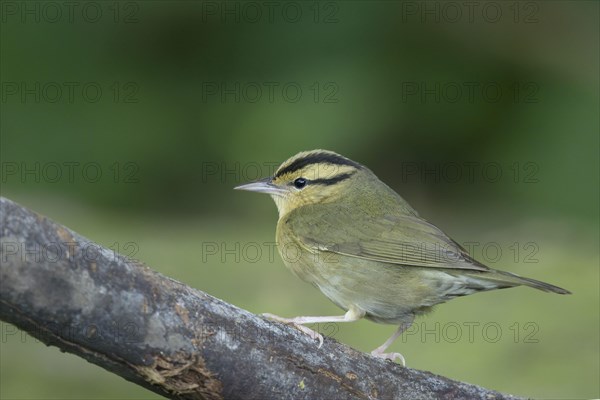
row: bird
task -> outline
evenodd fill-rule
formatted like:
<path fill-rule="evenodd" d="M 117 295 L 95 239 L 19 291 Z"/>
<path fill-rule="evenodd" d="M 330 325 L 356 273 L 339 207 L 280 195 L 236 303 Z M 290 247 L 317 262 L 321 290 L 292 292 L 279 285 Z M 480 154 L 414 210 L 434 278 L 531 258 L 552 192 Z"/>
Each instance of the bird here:
<path fill-rule="evenodd" d="M 304 316 L 285 318 L 272 314 L 262 314 L 269 319 L 293 325 L 319 342 L 319 348 L 323 343 L 323 336 L 304 325 L 313 323 L 352 322 L 364 318 L 378 323 L 399 325 L 392 336 L 370 353 L 374 356 L 407 364 L 402 354 L 385 352 L 388 348 L 413 322 L 416 317 L 427 313 L 436 305 L 455 298 L 480 292 L 524 285 L 550 293 L 571 294 L 568 290 L 543 282 L 490 268 L 475 259 L 459 244 L 435 226 L 420 216 L 400 195 L 379 179 L 370 169 L 359 163 L 329 150 L 318 149 L 298 153 L 281 164 L 271 176 L 234 187 L 235 189 L 269 194 L 275 202 L 279 214 L 276 231 L 277 248 L 284 263 L 294 275 L 316 287 L 346 313 L 335 316 Z"/>

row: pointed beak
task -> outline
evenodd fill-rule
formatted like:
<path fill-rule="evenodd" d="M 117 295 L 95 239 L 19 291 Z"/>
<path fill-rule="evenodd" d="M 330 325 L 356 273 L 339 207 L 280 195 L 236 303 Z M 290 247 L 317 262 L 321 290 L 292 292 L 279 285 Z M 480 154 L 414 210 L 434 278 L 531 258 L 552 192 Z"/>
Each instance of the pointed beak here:
<path fill-rule="evenodd" d="M 283 195 L 286 191 L 282 188 L 272 183 L 272 177 L 268 177 L 256 181 L 237 186 L 233 189 L 238 190 L 242 190 L 275 195 Z"/>

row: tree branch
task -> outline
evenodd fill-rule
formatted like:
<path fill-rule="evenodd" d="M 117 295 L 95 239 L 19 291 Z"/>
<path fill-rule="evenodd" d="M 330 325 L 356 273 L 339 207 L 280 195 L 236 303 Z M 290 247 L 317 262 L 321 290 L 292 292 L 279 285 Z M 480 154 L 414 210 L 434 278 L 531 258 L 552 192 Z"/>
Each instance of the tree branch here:
<path fill-rule="evenodd" d="M 0 319 L 13 324 L 46 343 L 77 355 L 132 382 L 164 396 L 179 399 L 409 399 L 452 398 L 516 399 L 514 397 L 377 359 L 327 338 L 319 350 L 314 341 L 292 327 L 269 321 L 171 279 L 98 245 L 68 229 L 5 198 L 0 198 Z"/>

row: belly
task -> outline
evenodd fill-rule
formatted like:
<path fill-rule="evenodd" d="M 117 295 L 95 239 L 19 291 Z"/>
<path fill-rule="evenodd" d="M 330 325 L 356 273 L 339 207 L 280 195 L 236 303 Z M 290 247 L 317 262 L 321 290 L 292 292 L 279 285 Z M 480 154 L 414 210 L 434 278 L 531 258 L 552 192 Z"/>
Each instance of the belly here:
<path fill-rule="evenodd" d="M 432 306 L 443 301 L 435 295 L 435 286 L 427 277 L 427 273 L 420 268 L 408 267 L 351 257 L 325 251 L 318 251 L 305 248 L 291 239 L 280 237 L 278 241 L 278 248 L 285 265 L 299 278 L 314 285 L 334 303 L 345 311 L 353 306 L 365 311 L 367 318 L 376 322 L 398 324 L 408 320 L 415 315 L 422 314 L 430 310 Z"/>

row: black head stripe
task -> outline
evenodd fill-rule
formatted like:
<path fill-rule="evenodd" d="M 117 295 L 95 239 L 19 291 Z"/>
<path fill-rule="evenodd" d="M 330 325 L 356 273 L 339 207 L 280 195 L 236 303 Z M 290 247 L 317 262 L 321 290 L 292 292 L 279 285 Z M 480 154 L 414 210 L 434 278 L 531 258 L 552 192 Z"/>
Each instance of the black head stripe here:
<path fill-rule="evenodd" d="M 355 172 L 355 171 L 351 173 L 346 173 L 335 176 L 331 178 L 325 179 L 321 179 L 311 180 L 310 183 L 313 184 L 332 185 L 347 179 L 351 177 Z"/>
<path fill-rule="evenodd" d="M 276 177 L 299 170 L 309 165 L 323 163 L 335 165 L 347 165 L 352 166 L 358 169 L 362 169 L 361 165 L 351 160 L 345 158 L 336 154 L 319 152 L 306 155 L 306 156 L 295 160 L 291 163 L 280 170 L 276 172 Z"/>

